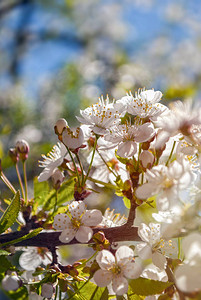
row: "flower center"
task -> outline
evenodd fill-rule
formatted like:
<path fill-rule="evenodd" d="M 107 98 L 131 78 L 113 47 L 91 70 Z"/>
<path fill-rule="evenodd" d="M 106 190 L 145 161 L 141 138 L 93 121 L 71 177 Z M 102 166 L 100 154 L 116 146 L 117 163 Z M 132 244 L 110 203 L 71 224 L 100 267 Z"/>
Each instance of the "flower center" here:
<path fill-rule="evenodd" d="M 114 265 L 109 269 L 113 274 L 118 275 L 121 273 L 121 269 L 118 265 Z"/>
<path fill-rule="evenodd" d="M 79 229 L 80 226 L 82 225 L 81 220 L 74 218 L 73 219 L 72 217 L 71 222 L 74 228 Z"/>

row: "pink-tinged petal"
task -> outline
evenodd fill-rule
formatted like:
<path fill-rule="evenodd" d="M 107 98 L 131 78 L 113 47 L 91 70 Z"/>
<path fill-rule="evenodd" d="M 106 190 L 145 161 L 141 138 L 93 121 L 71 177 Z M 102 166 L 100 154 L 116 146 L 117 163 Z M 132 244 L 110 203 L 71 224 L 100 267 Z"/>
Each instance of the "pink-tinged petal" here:
<path fill-rule="evenodd" d="M 65 229 L 61 234 L 59 237 L 59 240 L 63 243 L 68 243 L 74 238 L 76 233 L 76 229 L 74 228 L 68 228 L 70 229 Z"/>
<path fill-rule="evenodd" d="M 132 157 L 137 151 L 137 144 L 135 142 L 131 141 L 126 141 L 128 142 L 123 142 L 118 146 L 117 155 L 123 157 L 127 158 L 128 157 Z"/>
<path fill-rule="evenodd" d="M 150 259 L 152 256 L 152 250 L 150 246 L 151 245 L 149 245 L 146 243 L 140 243 L 136 245 L 136 248 L 135 248 L 138 254 L 141 259 Z"/>
<path fill-rule="evenodd" d="M 139 227 L 138 228 L 138 234 L 141 239 L 146 242 L 149 243 L 151 231 L 149 227 L 149 225 L 148 227 L 145 223 L 141 223 Z"/>
<path fill-rule="evenodd" d="M 167 265 L 167 261 L 165 257 L 165 256 L 158 252 L 156 252 L 152 254 L 152 260 L 153 264 L 159 268 L 160 269 L 165 269 L 166 265 Z"/>
<path fill-rule="evenodd" d="M 89 227 L 85 226 L 81 226 L 78 230 L 75 236 L 76 240 L 80 242 L 81 243 L 86 243 L 92 238 L 93 234 L 93 230 Z"/>
<path fill-rule="evenodd" d="M 117 260 L 117 264 L 120 266 L 127 264 L 129 262 L 131 262 L 134 256 L 134 253 L 132 249 L 127 246 L 120 246 L 117 250 L 115 254 L 116 260 Z"/>
<path fill-rule="evenodd" d="M 179 265 L 175 271 L 175 274 L 176 284 L 179 289 L 184 292 L 193 292 L 200 291 L 201 287 L 201 270 L 200 265 L 194 266 L 185 265 L 181 265 L 180 267 Z"/>
<path fill-rule="evenodd" d="M 110 284 L 111 281 L 113 276 L 112 272 L 105 270 L 99 269 L 101 270 L 96 271 L 93 278 L 98 287 L 104 287 Z"/>
<path fill-rule="evenodd" d="M 122 268 L 123 275 L 127 278 L 131 279 L 135 279 L 139 277 L 140 276 L 142 272 L 142 268 L 140 264 L 136 262 L 132 261 L 134 262 L 129 262 L 125 265 Z"/>
<path fill-rule="evenodd" d="M 137 198 L 140 199 L 147 199 L 154 195 L 157 191 L 157 186 L 156 186 L 152 183 L 146 183 L 142 185 L 137 188 L 135 192 Z"/>
<path fill-rule="evenodd" d="M 60 230 L 68 229 L 71 225 L 71 221 L 68 215 L 67 215 L 63 213 L 59 213 L 61 214 L 57 214 L 54 218 L 54 221 L 53 226 L 55 229 Z"/>
<path fill-rule="evenodd" d="M 71 214 L 73 218 L 78 219 L 81 217 L 86 210 L 86 206 L 84 202 L 82 201 L 73 201 L 69 206 L 69 211 Z"/>
<path fill-rule="evenodd" d="M 96 257 L 96 260 L 99 265 L 101 269 L 106 270 L 107 270 L 112 267 L 115 263 L 115 258 L 114 256 L 110 251 L 106 250 L 102 250 L 101 253 L 100 251 Z"/>
<path fill-rule="evenodd" d="M 76 130 L 72 130 L 68 127 L 66 128 L 65 128 L 62 134 L 62 139 L 64 144 L 68 147 L 72 149 L 75 149 L 79 147 L 83 144 L 84 140 L 84 135 L 82 129 L 78 127 Z"/>
<path fill-rule="evenodd" d="M 124 294 L 127 293 L 128 289 L 128 282 L 126 278 L 121 275 L 113 277 L 112 283 L 112 287 L 116 295 L 120 295 L 119 296 Z"/>
<path fill-rule="evenodd" d="M 155 130 L 152 123 L 146 123 L 140 126 L 139 127 L 137 136 L 135 137 L 135 141 L 141 143 L 141 142 L 145 142 L 153 138 L 155 134 Z"/>
<path fill-rule="evenodd" d="M 82 221 L 84 225 L 89 226 L 95 226 L 101 223 L 102 219 L 102 215 L 101 211 L 97 210 L 98 209 L 95 209 L 91 210 L 87 210 L 83 217 L 82 216 Z"/>

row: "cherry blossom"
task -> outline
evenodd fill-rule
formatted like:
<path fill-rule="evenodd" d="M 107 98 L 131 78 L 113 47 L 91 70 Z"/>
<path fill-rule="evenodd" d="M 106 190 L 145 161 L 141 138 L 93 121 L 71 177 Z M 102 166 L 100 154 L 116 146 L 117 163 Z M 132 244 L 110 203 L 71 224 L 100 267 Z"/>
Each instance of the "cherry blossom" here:
<path fill-rule="evenodd" d="M 110 142 L 113 143 L 113 147 L 117 147 L 117 155 L 121 156 L 122 157 L 132 157 L 137 151 L 137 143 L 140 143 L 145 142 L 151 139 L 155 135 L 155 131 L 153 125 L 150 123 L 146 123 L 142 125 L 131 125 L 127 124 L 121 125 L 117 125 L 111 128 L 109 132 L 104 136 L 105 140 Z"/>
<path fill-rule="evenodd" d="M 75 149 L 80 147 L 83 144 L 84 140 L 84 135 L 82 129 L 79 127 L 78 127 L 74 130 L 70 129 L 70 127 L 65 127 L 62 133 L 62 140 L 65 145 L 71 149 Z"/>
<path fill-rule="evenodd" d="M 64 159 L 65 158 L 69 159 L 66 148 L 62 143 L 58 142 L 57 145 L 54 145 L 51 151 L 47 155 L 42 155 L 43 159 L 43 161 L 39 161 L 39 167 L 45 168 L 44 169 L 40 174 L 38 177 L 38 181 L 40 182 L 45 181 L 51 177 L 57 167 L 61 165 Z"/>
<path fill-rule="evenodd" d="M 101 268 L 94 274 L 94 280 L 96 284 L 100 287 L 104 287 L 108 285 L 112 282 L 112 287 L 114 291 L 117 295 L 122 295 L 127 292 L 128 288 L 128 282 L 126 278 L 134 279 L 139 277 L 142 272 L 142 269 L 140 264 L 134 261 L 134 253 L 132 249 L 127 246 L 120 246 L 117 250 L 114 256 L 111 252 L 107 250 L 103 250 L 97 254 L 96 260 Z"/>
<path fill-rule="evenodd" d="M 114 102 L 110 104 L 108 96 L 104 101 L 103 97 L 100 97 L 98 103 L 93 105 L 89 107 L 84 110 L 80 110 L 81 117 L 77 117 L 78 121 L 79 121 L 84 124 L 89 125 L 90 128 L 95 134 L 102 135 L 106 133 L 106 129 L 109 128 L 115 124 L 118 124 L 120 120 L 121 115 L 115 107 Z"/>
<path fill-rule="evenodd" d="M 183 239 L 182 243 L 182 247 L 185 257 L 184 264 L 180 265 L 176 268 L 175 273 L 176 284 L 179 289 L 184 292 L 193 292 L 200 291 L 201 283 L 201 234 L 199 233 L 192 233 Z"/>
<path fill-rule="evenodd" d="M 23 249 L 24 252 L 21 255 L 19 259 L 19 263 L 21 267 L 25 270 L 29 271 L 34 270 L 39 266 L 42 265 L 40 264 L 46 265 L 50 264 L 52 261 L 52 253 L 47 250 L 49 249 L 43 248 L 30 247 L 26 249 Z"/>
<path fill-rule="evenodd" d="M 136 190 L 136 196 L 140 199 L 146 199 L 154 195 L 158 194 L 157 201 L 157 208 L 160 210 L 166 210 L 170 209 L 174 206 L 179 204 L 178 198 L 179 192 L 186 188 L 195 181 L 197 175 L 193 172 L 192 167 L 188 160 L 181 158 L 174 161 L 168 166 L 162 165 L 155 166 L 150 170 L 146 171 L 145 175 L 147 182 L 140 186 Z"/>
<path fill-rule="evenodd" d="M 99 210 L 95 209 L 91 210 L 86 210 L 86 206 L 83 201 L 73 201 L 68 207 L 70 218 L 67 214 L 61 213 L 54 217 L 54 225 L 53 223 L 54 228 L 58 230 L 62 230 L 60 237 L 59 235 L 59 240 L 64 243 L 68 243 L 75 237 L 78 242 L 83 243 L 87 243 L 91 239 L 93 235 L 93 230 L 89 227 L 93 226 L 97 226 L 102 220 L 102 214 Z"/>
<path fill-rule="evenodd" d="M 142 223 L 138 228 L 138 235 L 139 235 L 143 242 L 138 243 L 136 246 L 136 250 L 140 258 L 145 259 L 152 259 L 153 264 L 159 268 L 164 269 L 167 263 L 165 255 L 167 255 L 171 257 L 176 253 L 177 249 L 176 243 L 172 240 L 166 241 L 161 237 L 161 231 L 160 224 L 152 223 L 150 223 L 148 227 L 146 224 Z"/>
<path fill-rule="evenodd" d="M 154 119 L 163 113 L 168 110 L 168 108 L 162 104 L 158 103 L 161 100 L 162 94 L 160 91 L 148 90 L 137 90 L 139 91 L 135 93 L 135 97 L 131 93 L 119 100 L 117 102 L 119 106 L 120 107 L 124 106 L 125 107 L 127 112 L 133 115 L 138 116 L 141 118 L 147 118 Z"/>

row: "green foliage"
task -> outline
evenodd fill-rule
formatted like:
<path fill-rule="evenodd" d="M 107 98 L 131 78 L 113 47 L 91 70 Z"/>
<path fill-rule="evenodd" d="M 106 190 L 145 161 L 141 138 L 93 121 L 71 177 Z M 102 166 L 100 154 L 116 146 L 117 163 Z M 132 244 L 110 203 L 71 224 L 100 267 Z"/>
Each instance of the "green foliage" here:
<path fill-rule="evenodd" d="M 64 182 L 61 186 L 58 192 L 58 196 L 57 203 L 58 206 L 73 199 L 74 197 L 74 180 L 75 179 L 71 178 L 70 179 Z M 50 210 L 54 207 L 56 199 L 56 190 L 53 190 L 49 192 L 44 201 L 43 208 L 45 210 Z"/>
<path fill-rule="evenodd" d="M 129 291 L 128 293 L 130 296 L 134 294 L 134 295 L 138 295 L 145 296 L 154 295 L 162 293 L 165 289 L 174 284 L 170 282 L 165 282 L 157 281 L 143 278 L 139 277 L 141 278 L 131 280 L 129 283 Z"/>
<path fill-rule="evenodd" d="M 27 239 L 29 239 L 39 234 L 43 229 L 44 228 L 38 228 L 25 235 L 17 239 L 15 239 L 11 241 L 7 242 L 3 244 L 1 244 L 1 246 L 5 246 L 9 245 L 16 244 Z"/>
<path fill-rule="evenodd" d="M 88 282 L 82 283 L 77 284 L 76 294 L 71 298 L 69 299 L 78 300 L 107 300 L 108 298 L 108 289 L 104 287 L 105 288 L 101 288 L 97 286 L 93 283 L 89 281 Z"/>
<path fill-rule="evenodd" d="M 0 250 L 0 256 L 5 255 L 3 256 L 8 255 L 11 254 L 5 250 L 1 249 Z"/>
<path fill-rule="evenodd" d="M 16 291 L 12 291 L 6 292 L 6 295 L 11 299 L 18 300 L 18 299 L 22 300 L 26 300 L 29 299 L 28 294 L 27 288 L 24 285 L 21 287 Z"/>
<path fill-rule="evenodd" d="M 123 201 L 126 208 L 129 209 L 130 209 L 131 205 L 131 203 L 129 199 L 125 197 L 123 197 Z"/>
<path fill-rule="evenodd" d="M 16 220 L 19 212 L 20 210 L 20 192 L 18 191 L 14 196 L 10 204 L 4 213 L 0 220 L 0 233 L 2 233 L 6 231 L 9 227 L 11 227 Z"/>

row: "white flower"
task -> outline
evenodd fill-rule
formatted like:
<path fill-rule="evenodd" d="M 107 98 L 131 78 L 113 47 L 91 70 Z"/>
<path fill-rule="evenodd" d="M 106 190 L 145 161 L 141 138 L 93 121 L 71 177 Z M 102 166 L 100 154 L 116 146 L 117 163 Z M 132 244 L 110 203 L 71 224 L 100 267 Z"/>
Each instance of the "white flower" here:
<path fill-rule="evenodd" d="M 199 233 L 191 233 L 191 234 L 184 238 L 182 242 L 182 249 L 184 253 L 185 257 L 184 264 L 181 265 L 176 268 L 175 273 L 176 284 L 179 289 L 184 292 L 193 292 L 200 291 L 201 289 L 201 234 Z"/>
<path fill-rule="evenodd" d="M 153 264 L 151 264 L 147 266 L 146 267 L 143 271 L 141 275 L 141 277 L 142 277 L 153 280 L 159 281 L 166 282 L 168 281 L 168 277 L 165 271 L 166 270 L 162 270 L 157 267 Z"/>
<path fill-rule="evenodd" d="M 150 123 L 146 123 L 142 125 L 131 125 L 127 124 L 121 125 L 117 125 L 111 128 L 109 133 L 104 136 L 105 140 L 108 141 L 112 142 L 114 149 L 117 145 L 117 155 L 121 156 L 122 157 L 132 157 L 137 151 L 137 143 L 140 143 L 145 142 L 149 140 L 155 135 L 155 131 L 153 125 Z"/>
<path fill-rule="evenodd" d="M 140 118 L 144 118 L 148 117 L 152 119 L 160 115 L 165 111 L 169 109 L 168 108 L 162 104 L 158 103 L 161 100 L 162 94 L 160 91 L 148 90 L 140 90 L 136 93 L 135 94 L 135 98 L 131 93 L 119 100 L 117 102 L 121 108 L 121 104 L 122 105 L 127 107 L 127 112 L 133 115 L 136 115 L 140 117 Z"/>
<path fill-rule="evenodd" d="M 21 267 L 25 270 L 29 271 L 34 270 L 39 266 L 42 264 L 47 265 L 51 263 L 52 261 L 52 254 L 46 248 L 42 248 L 30 247 L 26 249 L 25 248 L 19 259 L 19 263 Z"/>
<path fill-rule="evenodd" d="M 111 252 L 107 250 L 103 250 L 97 255 L 96 259 L 101 269 L 97 271 L 94 275 L 94 280 L 99 287 L 104 287 L 108 285 L 112 282 L 112 287 L 114 291 L 117 295 L 122 295 L 127 292 L 128 288 L 128 282 L 126 278 L 134 279 L 139 277 L 142 271 L 141 267 L 138 263 L 134 262 L 134 253 L 132 249 L 127 246 L 120 246 L 117 250 L 114 256 Z"/>
<path fill-rule="evenodd" d="M 57 167 L 61 165 L 65 157 L 68 158 L 67 154 L 66 156 L 67 151 L 64 145 L 58 142 L 56 146 L 55 144 L 52 149 L 47 155 L 48 156 L 42 155 L 42 156 L 44 160 L 43 161 L 39 161 L 40 165 L 39 166 L 43 168 L 45 169 L 40 173 L 40 174 L 38 177 L 38 181 L 40 182 L 45 181 L 50 178 L 50 177 L 54 172 Z"/>
<path fill-rule="evenodd" d="M 67 127 L 63 129 L 62 136 L 62 140 L 65 145 L 71 149 L 76 149 L 80 147 L 83 144 L 84 140 L 84 135 L 82 129 L 79 127 L 78 127 L 74 130 L 70 129 L 70 127 Z"/>
<path fill-rule="evenodd" d="M 111 211 L 108 207 L 105 212 L 101 223 L 100 222 L 100 226 L 111 227 L 117 227 L 122 225 L 125 224 L 127 219 L 126 219 L 124 215 L 122 217 L 120 214 L 116 214 L 114 213 L 114 209 Z"/>
<path fill-rule="evenodd" d="M 93 105 L 89 107 L 84 110 L 80 110 L 81 117 L 77 117 L 77 118 L 80 122 L 84 124 L 89 125 L 90 128 L 95 134 L 102 135 L 106 133 L 106 129 L 109 128 L 115 124 L 119 123 L 120 117 L 121 116 L 118 111 L 118 110 L 115 109 L 114 103 L 110 103 L 108 98 L 107 97 L 105 101 L 101 96 L 98 103 Z"/>
<path fill-rule="evenodd" d="M 6 275 L 3 279 L 1 283 L 2 284 L 2 288 L 7 291 L 16 291 L 20 286 L 21 282 L 20 278 L 16 275 Z"/>
<path fill-rule="evenodd" d="M 165 241 L 165 240 L 161 238 L 161 235 L 160 224 L 150 223 L 148 227 L 146 224 L 142 223 L 138 228 L 138 234 L 142 240 L 143 242 L 138 243 L 136 246 L 136 250 L 140 258 L 145 259 L 152 259 L 153 264 L 157 266 L 158 268 L 163 269 L 165 268 L 166 264 L 167 264 L 165 255 L 167 255 L 171 256 L 175 253 L 177 249 L 176 244 L 174 241 L 168 240 L 170 241 Z"/>
<path fill-rule="evenodd" d="M 87 243 L 91 239 L 93 235 L 93 230 L 89 226 L 95 226 L 99 224 L 102 220 L 102 214 L 99 210 L 95 209 L 91 210 L 86 210 L 86 207 L 83 201 L 73 201 L 69 206 L 70 217 L 66 214 L 62 213 L 55 216 L 54 219 L 54 225 L 53 223 L 54 228 L 58 230 L 62 230 L 60 237 L 59 235 L 59 240 L 64 243 L 69 243 L 74 237 L 81 243 Z"/>
<path fill-rule="evenodd" d="M 158 194 L 157 201 L 157 206 L 158 210 L 166 210 L 170 209 L 174 206 L 179 204 L 178 198 L 179 192 L 186 188 L 195 181 L 196 177 L 195 173 L 192 172 L 192 167 L 188 160 L 181 158 L 172 162 L 168 167 L 164 165 L 159 165 L 154 167 L 150 170 L 146 171 L 145 175 L 147 182 L 140 186 L 136 190 L 136 196 L 140 199 L 146 199 L 154 195 Z"/>

